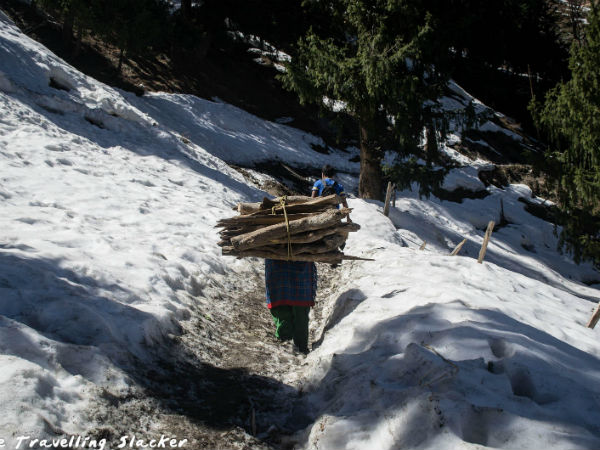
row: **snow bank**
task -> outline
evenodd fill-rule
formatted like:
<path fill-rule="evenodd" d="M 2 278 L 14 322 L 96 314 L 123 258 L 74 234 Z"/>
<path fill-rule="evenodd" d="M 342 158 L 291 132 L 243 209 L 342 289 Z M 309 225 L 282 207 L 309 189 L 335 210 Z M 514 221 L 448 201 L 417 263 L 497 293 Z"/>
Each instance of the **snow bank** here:
<path fill-rule="evenodd" d="M 595 332 L 584 327 L 593 304 L 578 296 L 490 262 L 480 265 L 470 256 L 452 257 L 398 245 L 404 231 L 393 231 L 373 205 L 351 200 L 354 220 L 365 226 L 348 241 L 347 250 L 351 253 L 376 258 L 375 262 L 356 262 L 340 274 L 339 288 L 329 302 L 333 306 L 323 339 L 307 360 L 306 409 L 317 420 L 304 433 L 304 448 L 316 449 L 469 448 L 597 448 L 600 444 L 600 346 Z"/>
<path fill-rule="evenodd" d="M 485 186 L 478 177 L 479 168 L 471 166 L 460 168 L 452 169 L 445 177 L 441 187 L 446 190 L 451 191 L 461 188 L 466 190 L 475 192 L 485 190 Z"/>
<path fill-rule="evenodd" d="M 325 147 L 325 142 L 320 138 L 280 123 L 266 121 L 226 103 L 214 102 L 187 95 L 176 95 L 156 93 L 148 95 L 141 99 L 130 99 L 164 126 L 178 133 L 183 139 L 202 146 L 206 151 L 227 162 L 249 166 L 266 162 L 281 161 L 298 167 L 320 167 L 326 163 L 333 164 L 339 171 L 359 174 L 359 163 L 350 161 L 358 152 L 347 153 L 336 149 L 330 149 L 331 154 L 324 154 L 313 150 L 313 146 Z"/>
<path fill-rule="evenodd" d="M 18 435 L 27 434 L 37 438 L 65 433 L 82 433 L 94 425 L 88 415 L 91 403 L 103 390 L 119 396 L 132 385 L 131 376 L 139 365 L 148 364 L 168 335 L 181 333 L 181 321 L 189 318 L 198 302 L 216 310 L 227 305 L 211 304 L 202 296 L 206 285 L 219 285 L 222 274 L 244 270 L 244 265 L 221 257 L 214 225 L 218 219 L 231 215 L 231 207 L 238 201 L 259 199 L 263 193 L 249 186 L 243 176 L 193 142 L 183 142 L 177 132 L 167 127 L 174 119 L 192 129 L 194 116 L 184 108 L 157 108 L 157 98 L 140 99 L 104 85 L 76 71 L 39 44 L 24 36 L 5 16 L 0 16 L 0 337 L 2 365 L 0 436 L 11 446 Z"/>

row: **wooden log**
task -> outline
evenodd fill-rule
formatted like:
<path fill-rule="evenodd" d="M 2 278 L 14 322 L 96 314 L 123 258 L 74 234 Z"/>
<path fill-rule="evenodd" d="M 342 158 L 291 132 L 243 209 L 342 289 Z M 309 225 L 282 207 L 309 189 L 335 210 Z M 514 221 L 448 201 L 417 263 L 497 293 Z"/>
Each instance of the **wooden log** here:
<path fill-rule="evenodd" d="M 347 233 L 338 234 L 327 236 L 316 242 L 305 244 L 297 244 L 291 246 L 291 255 L 308 254 L 314 254 L 327 253 L 338 249 L 347 240 Z M 286 256 L 288 255 L 288 248 L 287 243 L 273 246 L 268 246 L 254 247 L 258 250 L 262 250 L 276 252 Z"/>
<path fill-rule="evenodd" d="M 494 221 L 490 221 L 487 228 L 481 250 L 480 249 L 479 257 L 477 262 L 481 264 L 485 256 L 487 249 L 487 248 L 495 223 Z"/>
<path fill-rule="evenodd" d="M 384 206 L 383 214 L 387 217 L 389 216 L 389 210 L 393 187 L 391 182 L 388 182 Z"/>
<path fill-rule="evenodd" d="M 460 242 L 451 253 L 450 256 L 456 256 L 460 251 L 464 245 L 467 241 L 467 239 L 462 239 L 464 240 Z"/>
<path fill-rule="evenodd" d="M 353 223 L 344 223 L 338 226 L 330 228 L 312 231 L 305 233 L 296 234 L 291 236 L 290 243 L 295 244 L 305 244 L 315 242 L 324 237 L 342 232 L 355 232 L 360 229 L 360 225 Z M 288 244 L 288 239 L 286 235 L 285 237 L 277 239 L 273 239 L 269 241 L 269 244 Z"/>
<path fill-rule="evenodd" d="M 258 203 L 238 203 L 236 207 L 232 209 L 237 210 L 239 214 L 244 215 L 251 214 L 262 209 L 262 206 L 260 202 L 256 202 Z"/>
<path fill-rule="evenodd" d="M 240 214 L 244 215 L 254 213 L 261 210 L 268 209 L 280 204 L 282 197 L 278 197 L 273 199 L 264 198 L 262 202 L 246 203 L 239 203 L 231 209 L 237 210 Z M 290 205 L 294 204 L 303 203 L 310 201 L 312 197 L 306 196 L 286 196 L 286 204 Z"/>
<path fill-rule="evenodd" d="M 341 224 L 341 220 L 350 213 L 351 209 L 343 209 L 339 210 L 329 210 L 323 213 L 292 221 L 289 222 L 289 231 L 287 223 L 281 223 L 269 226 L 255 231 L 231 238 L 232 243 L 235 248 L 239 250 L 246 250 L 255 247 L 263 246 L 271 240 L 280 238 L 291 235 L 321 229 L 329 228 Z"/>
<path fill-rule="evenodd" d="M 338 251 L 333 251 L 328 253 L 314 254 L 303 254 L 293 255 L 288 258 L 287 251 L 261 248 L 255 248 L 243 251 L 238 251 L 231 248 L 224 247 L 222 250 L 223 255 L 231 256 L 235 256 L 239 258 L 252 257 L 289 261 L 306 261 L 332 263 L 338 263 L 342 261 L 344 254 Z"/>
<path fill-rule="evenodd" d="M 219 231 L 219 235 L 223 238 L 236 236 L 257 230 L 264 227 L 266 225 L 250 225 L 242 227 L 224 228 L 223 230 Z"/>
<path fill-rule="evenodd" d="M 313 198 L 309 196 L 285 196 L 286 205 L 304 204 L 303 203 L 311 202 Z M 269 209 L 275 206 L 279 206 L 283 197 L 279 197 L 272 199 L 264 198 L 261 204 L 261 209 Z"/>
<path fill-rule="evenodd" d="M 599 303 L 594 312 L 587 325 L 588 328 L 594 329 L 596 325 L 600 319 L 600 303 Z"/>
<path fill-rule="evenodd" d="M 334 235 L 328 236 L 319 241 L 315 243 L 298 246 L 298 245 L 292 248 L 292 252 L 295 254 L 310 253 L 326 253 L 337 249 L 344 244 L 347 238 L 347 234 L 336 234 Z"/>
<path fill-rule="evenodd" d="M 317 262 L 334 264 L 346 260 L 374 261 L 371 259 L 359 257 L 350 255 L 346 255 L 339 251 L 335 252 L 316 254 L 306 254 L 294 255 L 288 259 L 287 254 L 279 253 L 257 249 L 252 249 L 245 251 L 237 251 L 234 249 L 227 249 L 223 248 L 223 255 L 231 256 L 235 256 L 238 258 L 251 257 L 280 260 L 299 261 Z"/>
<path fill-rule="evenodd" d="M 342 198 L 334 194 L 328 196 L 312 198 L 308 201 L 294 204 L 287 204 L 285 206 L 287 214 L 305 213 L 318 212 L 326 210 L 336 206 L 342 203 Z M 252 216 L 261 215 L 273 214 L 274 211 L 277 214 L 283 214 L 283 207 L 276 203 L 268 203 L 270 205 L 268 208 L 262 209 L 251 214 Z M 262 202 L 266 202 L 269 200 L 265 198 Z"/>
<path fill-rule="evenodd" d="M 284 214 L 278 215 L 268 215 L 260 216 L 248 215 L 238 216 L 226 219 L 221 219 L 215 226 L 215 228 L 229 228 L 238 226 L 253 225 L 269 225 L 281 223 L 285 221 Z M 300 214 L 288 214 L 288 220 L 293 221 L 317 215 L 318 213 L 304 213 Z"/>

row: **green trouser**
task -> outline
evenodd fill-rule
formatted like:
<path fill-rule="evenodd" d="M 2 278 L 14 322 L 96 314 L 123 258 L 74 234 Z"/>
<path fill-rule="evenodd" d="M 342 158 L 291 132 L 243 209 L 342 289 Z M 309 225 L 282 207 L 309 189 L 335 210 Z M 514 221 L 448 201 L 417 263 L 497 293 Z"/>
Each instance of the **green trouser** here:
<path fill-rule="evenodd" d="M 309 317 L 310 307 L 306 306 L 295 306 L 283 305 L 270 309 L 276 328 L 275 336 L 281 340 L 286 340 L 293 339 L 294 344 L 299 348 L 299 350 L 304 352 L 308 351 L 309 321 Z"/>

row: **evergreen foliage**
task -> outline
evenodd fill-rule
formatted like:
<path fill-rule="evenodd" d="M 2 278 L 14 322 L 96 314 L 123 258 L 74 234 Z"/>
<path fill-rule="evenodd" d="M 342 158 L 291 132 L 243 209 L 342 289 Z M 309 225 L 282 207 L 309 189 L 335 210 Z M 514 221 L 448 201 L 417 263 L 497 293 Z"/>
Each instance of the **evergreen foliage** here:
<path fill-rule="evenodd" d="M 120 51 L 118 70 L 120 72 L 124 58 L 129 53 L 142 53 L 146 48 L 159 43 L 162 34 L 166 28 L 167 6 L 163 0 L 90 0 L 93 6 L 95 31 L 107 41 L 116 46 Z"/>
<path fill-rule="evenodd" d="M 380 137 L 390 125 L 398 139 L 398 149 L 405 154 L 415 152 L 424 126 L 435 127 L 433 109 L 424 102 L 439 98 L 448 78 L 447 65 L 449 60 L 448 41 L 443 39 L 444 29 L 428 7 L 427 2 L 412 0 L 378 0 L 374 1 L 333 0 L 316 4 L 329 18 L 329 27 L 313 28 L 298 43 L 297 51 L 281 78 L 286 88 L 296 92 L 302 103 L 322 103 L 324 97 L 344 101 L 347 109 L 360 122 L 361 172 L 359 183 L 359 195 L 368 198 L 381 199 L 381 163 L 382 151 Z"/>
<path fill-rule="evenodd" d="M 453 78 L 473 95 L 489 106 L 517 120 L 528 133 L 535 134 L 535 127 L 527 108 L 532 96 L 532 89 L 538 95 L 542 95 L 562 79 L 568 78 L 568 47 L 561 38 L 557 22 L 563 17 L 556 7 L 565 0 L 488 0 L 484 2 L 477 0 L 463 0 L 457 6 L 453 26 L 458 30 L 455 36 L 456 60 Z"/>
<path fill-rule="evenodd" d="M 557 12 L 552 0 L 488 0 L 484 2 L 477 0 L 464 0 L 455 5 L 457 12 L 454 27 L 461 32 L 456 34 L 456 48 L 461 50 L 456 55 L 472 63 L 484 64 L 493 68 L 501 67 L 508 71 L 519 74 L 528 73 L 528 66 L 534 73 L 544 77 L 557 74 L 556 67 L 566 55 L 561 51 L 557 26 Z"/>
<path fill-rule="evenodd" d="M 163 0 L 38 0 L 41 7 L 52 13 L 58 14 L 62 21 L 64 38 L 67 44 L 72 39 L 73 27 L 88 29 L 106 41 L 118 47 L 120 51 L 118 70 L 120 71 L 124 59 L 128 53 L 138 53 L 153 45 L 160 43 L 167 25 L 168 15 L 167 3 Z"/>
<path fill-rule="evenodd" d="M 73 38 L 73 30 L 75 26 L 80 29 L 85 28 L 91 28 L 93 25 L 93 8 L 89 1 L 83 0 L 38 0 L 39 5 L 48 10 L 58 15 L 62 21 L 63 39 L 66 45 L 70 45 Z"/>
<path fill-rule="evenodd" d="M 547 94 L 543 106 L 533 101 L 531 107 L 537 122 L 548 134 L 552 146 L 549 151 L 546 169 L 557 179 L 558 197 L 565 215 L 561 243 L 569 251 L 573 252 L 576 259 L 594 259 L 596 263 L 600 263 L 600 230 L 598 217 L 600 217 L 600 20 L 600 7 L 598 1 L 592 2 L 584 37 L 580 44 L 574 40 L 571 50 L 570 67 L 572 78 L 568 81 L 560 83 Z"/>

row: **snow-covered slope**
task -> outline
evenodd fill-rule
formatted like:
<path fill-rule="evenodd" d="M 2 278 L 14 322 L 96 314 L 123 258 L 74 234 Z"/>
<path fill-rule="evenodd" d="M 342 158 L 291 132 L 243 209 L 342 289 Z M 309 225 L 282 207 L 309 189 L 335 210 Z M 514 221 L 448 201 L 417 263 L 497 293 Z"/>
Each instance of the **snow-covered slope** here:
<path fill-rule="evenodd" d="M 448 449 L 485 447 L 515 449 L 560 448 L 600 448 L 600 347 L 597 333 L 584 327 L 594 304 L 567 291 L 588 295 L 593 290 L 561 287 L 562 277 L 549 271 L 545 274 L 556 286 L 540 281 L 537 273 L 521 274 L 519 266 L 505 267 L 489 262 L 480 265 L 473 256 L 448 256 L 448 251 L 420 251 L 414 247 L 402 247 L 401 242 L 407 239 L 404 229 L 396 230 L 378 211 L 378 206 L 351 200 L 355 220 L 368 225 L 349 240 L 348 247 L 377 261 L 351 264 L 339 277 L 339 288 L 329 300 L 329 321 L 317 349 L 309 355 L 305 373 L 308 380 L 305 386 L 307 413 L 318 420 L 299 438 L 305 449 L 385 449 L 408 448 Z M 501 255 L 501 246 L 491 251 Z"/>
<path fill-rule="evenodd" d="M 281 125 L 264 122 L 233 107 L 189 97 L 154 95 L 142 98 L 110 88 L 81 74 L 40 45 L 26 37 L 5 16 L 0 14 L 0 338 L 2 365 L 0 439 L 25 434 L 38 437 L 56 429 L 71 434 L 89 429 L 88 402 L 103 389 L 116 393 L 129 387 L 132 361 L 148 363 L 149 349 L 159 344 L 165 335 L 181 332 L 180 321 L 190 319 L 192 306 L 205 305 L 209 314 L 229 307 L 202 295 L 206 287 L 234 290 L 237 272 L 247 270 L 250 264 L 220 257 L 214 225 L 218 219 L 232 214 L 231 207 L 240 200 L 257 200 L 264 195 L 213 153 L 224 157 L 233 145 L 241 163 L 244 155 L 254 155 L 256 162 L 277 154 L 293 161 L 297 152 L 323 157 L 308 145 L 321 140 Z M 180 136 L 191 129 L 196 135 Z"/>
<path fill-rule="evenodd" d="M 310 145 L 322 145 L 322 139 L 280 124 L 264 121 L 230 105 L 183 95 L 152 94 L 139 97 L 106 86 L 80 73 L 23 34 L 0 12 L 0 381 L 0 437 L 12 445 L 21 434 L 38 438 L 66 434 L 82 434 L 98 425 L 90 412 L 97 396 L 125 392 L 135 383 L 134 368 L 151 362 L 153 351 L 170 335 L 178 335 L 200 305 L 207 316 L 226 314 L 233 308 L 214 291 L 235 291 L 237 283 L 261 266 L 259 261 L 221 258 L 213 225 L 220 218 L 231 215 L 235 202 L 259 199 L 264 193 L 227 164 L 249 165 L 276 160 L 296 166 L 317 168 L 327 161 L 345 172 L 343 181 L 350 192 L 356 187 L 355 150 L 318 153 Z M 332 295 L 320 299 L 328 316 L 312 355 L 288 377 L 289 385 L 306 393 L 302 413 L 314 422 L 296 437 L 300 448 L 474 448 L 478 446 L 513 448 L 599 448 L 600 352 L 597 332 L 584 327 L 599 292 L 580 283 L 598 276 L 589 265 L 577 266 L 557 252 L 552 226 L 528 214 L 519 198 L 532 196 L 528 187 L 515 185 L 503 190 L 491 187 L 486 198 L 458 203 L 422 199 L 403 191 L 388 220 L 377 203 L 351 199 L 355 220 L 364 227 L 349 240 L 346 252 L 377 259 L 373 262 L 342 264 Z M 466 166 L 450 172 L 445 185 L 481 189 L 476 173 L 487 163 L 467 159 L 446 148 L 447 153 Z M 494 234 L 483 266 L 475 261 L 487 221 L 499 219 L 501 198 L 508 225 Z M 459 257 L 448 257 L 448 252 L 465 237 L 469 240 Z M 428 243 L 424 251 L 417 250 L 425 239 Z"/>

